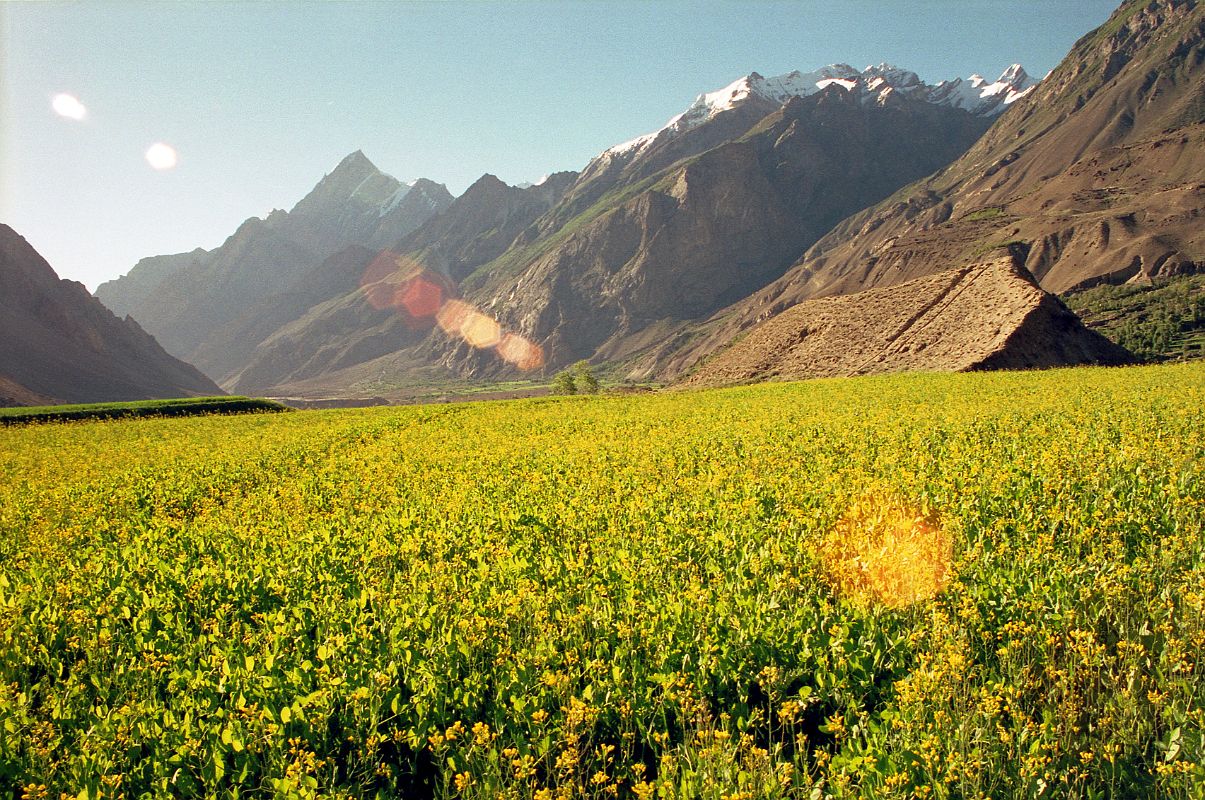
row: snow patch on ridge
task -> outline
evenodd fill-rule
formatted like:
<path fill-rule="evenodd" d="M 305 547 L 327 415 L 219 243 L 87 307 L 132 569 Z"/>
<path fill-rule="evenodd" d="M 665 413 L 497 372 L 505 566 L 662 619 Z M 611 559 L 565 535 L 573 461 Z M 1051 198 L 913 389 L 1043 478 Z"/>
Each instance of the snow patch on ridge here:
<path fill-rule="evenodd" d="M 687 110 L 672 118 L 660 129 L 616 145 L 603 152 L 599 158 L 610 160 L 619 157 L 634 156 L 660 137 L 681 134 L 694 128 L 756 96 L 781 105 L 793 97 L 807 97 L 835 85 L 847 91 L 865 94 L 864 101 L 883 104 L 893 92 L 899 92 L 911 98 L 939 105 L 949 105 L 982 116 L 996 116 L 1013 102 L 1028 94 L 1037 84 L 1018 63 L 1008 67 L 995 82 L 989 83 L 977 74 L 965 80 L 960 78 L 931 85 L 924 83 L 916 73 L 885 63 L 859 71 L 847 64 L 832 64 L 808 73 L 796 71 L 779 76 L 766 78 L 755 72 L 715 91 L 699 95 Z"/>
<path fill-rule="evenodd" d="M 409 193 L 417 181 L 407 183 L 402 183 L 386 201 L 379 210 L 378 217 L 384 217 L 395 209 Z"/>
<path fill-rule="evenodd" d="M 438 207 L 437 201 L 424 189 L 418 189 L 422 200 L 427 204 L 428 208 L 433 209 Z"/>

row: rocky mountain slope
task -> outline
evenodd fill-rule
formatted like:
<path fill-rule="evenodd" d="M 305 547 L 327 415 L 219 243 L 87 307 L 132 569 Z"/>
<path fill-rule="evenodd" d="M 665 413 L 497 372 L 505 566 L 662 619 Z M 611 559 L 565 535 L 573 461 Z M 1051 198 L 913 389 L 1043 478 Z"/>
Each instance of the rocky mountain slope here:
<path fill-rule="evenodd" d="M 1090 364 L 1117 365 L 1132 362 L 1131 354 L 1089 329 L 1053 295 L 1039 288 L 1016 254 L 1003 249 L 992 258 L 888 287 L 805 301 L 752 328 L 746 336 L 726 347 L 723 338 L 703 344 L 721 350 L 703 361 L 680 383 L 685 386 L 713 386 L 764 380 L 846 376 L 905 371 L 965 371 L 987 369 L 1023 369 Z"/>
<path fill-rule="evenodd" d="M 1205 181 L 1205 7 L 1189 0 L 1143 0 L 1124 3 L 1102 27 L 1082 38 L 1051 75 L 1000 119 L 966 154 L 935 174 L 844 220 L 815 244 L 784 276 L 711 320 L 707 336 L 683 335 L 679 345 L 687 354 L 717 336 L 730 338 L 804 300 L 894 285 L 974 262 L 994 246 L 1009 243 L 1024 253 L 1025 267 L 1050 291 L 1063 292 L 1104 282 L 1139 281 L 1198 270 L 1205 261 Z M 691 360 L 680 352 L 673 359 L 680 364 Z"/>
<path fill-rule="evenodd" d="M 468 276 L 459 288 L 469 301 L 541 345 L 550 366 L 584 359 L 625 359 L 682 322 L 703 317 L 776 279 L 804 250 L 842 218 L 960 155 L 1006 106 L 1032 90 L 1033 81 L 1018 67 L 990 86 L 981 80 L 927 86 L 913 73 L 884 65 L 859 72 L 845 65 L 833 65 L 809 74 L 794 73 L 769 79 L 754 74 L 699 99 L 660 130 L 606 150 L 586 167 L 559 203 L 524 232 L 505 253 Z M 488 375 L 501 364 L 462 342 L 449 341 L 441 360 L 464 375 Z"/>
<path fill-rule="evenodd" d="M 0 406 L 112 401 L 222 394 L 220 388 L 192 367 L 169 355 L 131 318 L 120 319 L 89 294 L 82 284 L 60 279 L 46 261 L 13 229 L 0 223 Z"/>
<path fill-rule="evenodd" d="M 129 314 L 157 336 L 169 352 L 191 361 L 207 373 L 218 376 L 239 365 L 236 354 L 215 345 L 226 327 L 245 317 L 255 305 L 271 296 L 291 289 L 326 259 L 354 244 L 375 249 L 390 246 L 447 207 L 453 199 L 444 186 L 424 179 L 406 185 L 381 172 L 359 151 L 348 156 L 290 211 L 274 211 L 267 217 L 247 220 L 224 244 L 210 252 L 203 251 L 142 261 L 129 275 L 99 286 L 95 295 L 116 313 Z"/>

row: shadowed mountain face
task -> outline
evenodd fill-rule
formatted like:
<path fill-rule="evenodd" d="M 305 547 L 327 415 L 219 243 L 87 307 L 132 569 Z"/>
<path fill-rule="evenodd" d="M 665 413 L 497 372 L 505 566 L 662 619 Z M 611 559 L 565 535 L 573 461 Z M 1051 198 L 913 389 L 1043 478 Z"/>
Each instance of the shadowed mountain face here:
<path fill-rule="evenodd" d="M 359 151 L 348 156 L 289 212 L 275 211 L 265 219 L 248 219 L 219 249 L 142 260 L 129 275 L 99 286 L 95 295 L 115 311 L 131 315 L 159 338 L 170 352 L 189 360 L 209 374 L 219 376 L 242 365 L 237 352 L 215 346 L 228 327 L 245 318 L 253 307 L 271 296 L 291 289 L 329 257 L 353 244 L 373 248 L 387 247 L 451 204 L 452 198 L 444 186 L 422 179 L 408 186 L 381 172 Z"/>
<path fill-rule="evenodd" d="M 119 319 L 88 293 L 82 284 L 59 279 L 48 263 L 18 233 L 0 223 L 0 405 L 19 405 L 113 401 L 222 394 L 220 388 L 195 369 L 169 355 L 130 318 Z"/>

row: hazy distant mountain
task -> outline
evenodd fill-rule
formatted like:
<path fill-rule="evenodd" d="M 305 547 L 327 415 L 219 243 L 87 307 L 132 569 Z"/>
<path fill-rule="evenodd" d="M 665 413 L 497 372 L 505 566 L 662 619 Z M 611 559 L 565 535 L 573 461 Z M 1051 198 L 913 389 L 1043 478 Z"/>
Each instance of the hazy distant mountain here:
<path fill-rule="evenodd" d="M 1058 67 L 961 158 L 930 177 L 843 221 L 813 246 L 783 278 L 722 313 L 709 324 L 712 334 L 683 345 L 698 360 L 715 351 L 717 326 L 722 326 L 729 340 L 803 300 L 898 284 L 967 263 L 994 246 L 1007 242 L 1025 254 L 1025 265 L 1047 290 L 1061 292 L 1102 282 L 1140 281 L 1201 270 L 1205 256 L 1205 6 L 1185 0 L 1146 0 L 1124 3 L 1104 25 L 1082 38 Z"/>
<path fill-rule="evenodd" d="M 407 312 L 404 306 L 393 301 L 394 289 L 385 289 L 390 296 L 383 302 L 378 294 L 392 280 L 420 281 L 439 294 L 439 300 L 455 298 L 457 281 L 505 251 L 532 222 L 558 202 L 577 174 L 563 171 L 527 188 L 510 187 L 492 175 L 484 175 L 442 212 L 383 252 L 364 251 L 340 253 L 347 281 L 318 298 L 271 335 L 241 337 L 259 342 L 243 368 L 223 378 L 225 383 L 242 391 L 292 393 L 282 387 L 305 381 L 325 381 L 335 390 L 353 384 L 367 374 L 381 374 L 365 364 L 409 350 L 403 357 L 414 369 L 433 367 L 428 340 L 436 326 L 434 307 L 421 317 Z M 398 369 L 391 365 L 385 371 L 392 377 Z M 422 353 L 415 351 L 427 342 L 428 346 Z"/>
<path fill-rule="evenodd" d="M 97 289 L 95 295 L 114 313 L 123 316 L 143 307 L 151 295 L 165 282 L 191 270 L 202 269 L 211 253 L 201 248 L 197 248 L 190 252 L 146 257 L 140 260 L 129 273 L 117 279 L 103 283 Z"/>
<path fill-rule="evenodd" d="M 168 351 L 189 360 L 209 374 L 218 376 L 240 364 L 229 352 L 206 346 L 259 301 L 290 288 L 332 255 L 354 244 L 375 248 L 389 246 L 450 204 L 453 199 L 444 186 L 424 179 L 406 185 L 379 171 L 359 150 L 347 157 L 289 212 L 275 210 L 266 219 L 253 218 L 245 222 L 224 244 L 212 251 L 145 259 L 128 275 L 100 286 L 95 295 L 109 306 L 131 315 L 158 337 Z"/>
<path fill-rule="evenodd" d="M 60 279 L 46 261 L 14 229 L 0 223 L 0 406 L 37 404 L 112 401 L 222 394 L 220 389 L 197 370 L 167 354 L 155 340 L 130 319 L 120 319 L 89 294 L 82 284 Z"/>

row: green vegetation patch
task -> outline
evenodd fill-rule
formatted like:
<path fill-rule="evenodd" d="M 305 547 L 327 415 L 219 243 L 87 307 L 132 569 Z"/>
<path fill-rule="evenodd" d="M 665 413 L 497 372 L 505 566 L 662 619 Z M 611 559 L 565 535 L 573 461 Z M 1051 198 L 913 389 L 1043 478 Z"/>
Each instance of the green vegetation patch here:
<path fill-rule="evenodd" d="M 962 220 L 970 222 L 977 221 L 994 219 L 1003 215 L 1003 208 L 1000 206 L 989 206 L 972 212 L 962 217 Z"/>
<path fill-rule="evenodd" d="M 0 425 L 40 422 L 56 422 L 78 420 L 95 420 L 153 416 L 164 417 L 190 416 L 208 414 L 224 414 L 290 411 L 289 407 L 275 401 L 237 396 L 219 396 L 196 398 L 163 399 L 123 402 L 52 406 L 0 408 Z"/>
<path fill-rule="evenodd" d="M 1205 763 L 1205 362 L 1114 369 L 873 377 L 628 396 L 600 394 L 524 401 L 0 428 L 0 793 L 8 797 L 181 797 L 624 798 L 675 799 L 1200 797 Z"/>
<path fill-rule="evenodd" d="M 1097 31 L 1094 41 L 1098 41 L 1115 34 L 1125 25 L 1140 11 L 1149 5 L 1141 0 L 1131 0 L 1128 6 L 1122 10 L 1115 11 L 1111 19 L 1107 21 Z"/>
<path fill-rule="evenodd" d="M 1197 359 L 1205 357 L 1205 275 L 1190 275 L 1156 281 L 1152 284 L 1111 286 L 1103 285 L 1063 296 L 1064 302 L 1081 317 L 1085 324 L 1147 361 L 1163 361 L 1175 359 Z"/>

